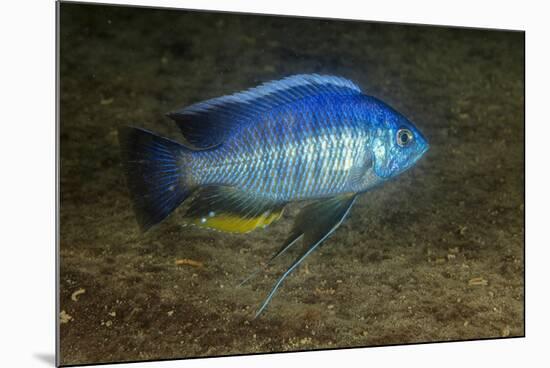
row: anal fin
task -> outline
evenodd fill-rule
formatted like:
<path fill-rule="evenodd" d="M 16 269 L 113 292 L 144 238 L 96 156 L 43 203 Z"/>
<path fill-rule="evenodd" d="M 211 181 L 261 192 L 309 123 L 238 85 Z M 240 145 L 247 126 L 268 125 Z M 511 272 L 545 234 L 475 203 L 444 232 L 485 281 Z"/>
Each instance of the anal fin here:
<path fill-rule="evenodd" d="M 274 295 L 278 288 L 284 280 L 300 263 L 329 237 L 339 226 L 343 221 L 349 212 L 356 198 L 356 193 L 350 193 L 315 202 L 303 208 L 296 219 L 290 235 L 275 255 L 271 258 L 269 262 L 276 258 L 285 252 L 296 243 L 299 238 L 302 238 L 302 250 L 298 256 L 290 266 L 277 281 L 257 312 L 256 317 L 265 309 Z"/>
<path fill-rule="evenodd" d="M 210 186 L 199 189 L 189 201 L 185 203 L 187 210 L 185 216 L 189 223 L 205 228 L 234 233 L 247 233 L 259 227 L 264 227 L 279 219 L 283 213 L 285 203 L 277 202 L 261 197 L 251 195 L 243 191 L 233 187 L 227 186 Z"/>

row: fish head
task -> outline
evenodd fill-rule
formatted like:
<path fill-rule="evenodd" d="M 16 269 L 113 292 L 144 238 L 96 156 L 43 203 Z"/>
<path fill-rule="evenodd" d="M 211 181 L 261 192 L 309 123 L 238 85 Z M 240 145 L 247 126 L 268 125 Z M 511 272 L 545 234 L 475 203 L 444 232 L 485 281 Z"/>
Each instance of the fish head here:
<path fill-rule="evenodd" d="M 377 176 L 383 179 L 388 179 L 400 174 L 414 165 L 426 152 L 429 148 L 429 144 L 427 140 L 417 127 L 405 117 L 388 106 L 380 102 L 383 105 L 379 107 L 377 117 L 378 122 L 376 132 L 373 138 L 372 145 L 372 151 L 374 159 L 374 170 Z"/>

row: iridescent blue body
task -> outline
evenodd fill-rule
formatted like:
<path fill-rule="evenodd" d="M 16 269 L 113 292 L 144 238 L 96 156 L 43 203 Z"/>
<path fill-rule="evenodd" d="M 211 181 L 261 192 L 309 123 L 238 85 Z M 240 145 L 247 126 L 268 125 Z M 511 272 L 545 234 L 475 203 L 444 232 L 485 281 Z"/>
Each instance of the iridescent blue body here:
<path fill-rule="evenodd" d="M 391 150 L 392 142 L 385 139 L 392 130 L 390 119 L 403 119 L 395 111 L 376 99 L 363 95 L 342 96 L 334 95 L 309 97 L 281 106 L 256 117 L 257 121 L 244 121 L 218 149 L 195 152 L 189 168 L 196 185 L 228 185 L 235 186 L 255 195 L 283 201 L 290 201 L 328 197 L 344 193 L 364 191 L 388 178 L 381 169 L 381 176 L 372 171 L 376 156 L 385 161 L 384 153 Z M 404 161 L 405 166 L 411 162 Z"/>
<path fill-rule="evenodd" d="M 411 167 L 428 149 L 428 142 L 410 121 L 380 100 L 366 95 L 352 82 L 341 77 L 312 75 L 297 75 L 234 94 L 197 103 L 169 115 L 178 125 L 188 145 L 182 145 L 140 129 L 129 128 L 120 131 L 129 186 L 140 225 L 145 229 L 159 222 L 183 202 L 187 203 L 186 217 L 190 223 L 206 228 L 243 233 L 271 223 L 280 217 L 285 205 L 294 201 L 315 200 L 298 215 L 289 237 L 270 261 L 284 253 L 301 237 L 306 249 L 277 282 L 258 313 L 263 310 L 284 278 L 338 227 L 347 215 L 358 194 L 384 182 Z"/>
<path fill-rule="evenodd" d="M 196 182 L 201 185 L 218 184 L 235 186 L 257 196 L 265 196 L 275 200 L 288 201 L 327 197 L 347 192 L 357 192 L 367 189 L 368 182 L 362 187 L 352 180 L 353 171 L 363 167 L 372 154 L 369 142 L 376 130 L 375 124 L 370 126 L 364 123 L 368 118 L 368 110 L 360 107 L 368 103 L 362 96 L 315 96 L 278 107 L 261 116 L 257 116 L 257 121 L 243 123 L 225 142 L 219 149 L 193 153 L 197 156 L 192 161 L 191 171 Z"/>

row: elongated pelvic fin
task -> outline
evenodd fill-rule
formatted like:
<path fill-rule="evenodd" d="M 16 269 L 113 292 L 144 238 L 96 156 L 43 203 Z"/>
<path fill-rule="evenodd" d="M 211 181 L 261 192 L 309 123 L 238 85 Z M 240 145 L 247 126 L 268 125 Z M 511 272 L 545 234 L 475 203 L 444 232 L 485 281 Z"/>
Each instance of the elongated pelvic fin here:
<path fill-rule="evenodd" d="M 298 241 L 302 234 L 298 234 L 295 238 L 288 238 L 280 249 L 267 261 L 265 266 L 269 266 L 272 262 L 280 256 L 284 254 L 288 250 Z M 257 269 L 238 284 L 238 288 L 244 284 L 250 280 L 258 274 L 264 267 L 260 267 Z"/>
<path fill-rule="evenodd" d="M 185 203 L 188 208 L 185 216 L 189 222 L 197 226 L 226 232 L 241 233 L 247 233 L 259 227 L 264 227 L 279 219 L 283 212 L 285 203 L 277 202 L 247 194 L 237 188 L 225 186 L 210 186 L 199 189 L 188 202 Z"/>
<path fill-rule="evenodd" d="M 279 250 L 270 261 L 276 258 L 288 250 L 302 236 L 302 251 L 292 264 L 277 281 L 257 312 L 256 317 L 260 315 L 267 306 L 274 295 L 278 288 L 284 280 L 301 262 L 330 236 L 338 227 L 343 221 L 349 212 L 356 198 L 356 194 L 347 194 L 324 200 L 318 201 L 307 206 L 300 212 L 295 222 L 290 235 Z"/>

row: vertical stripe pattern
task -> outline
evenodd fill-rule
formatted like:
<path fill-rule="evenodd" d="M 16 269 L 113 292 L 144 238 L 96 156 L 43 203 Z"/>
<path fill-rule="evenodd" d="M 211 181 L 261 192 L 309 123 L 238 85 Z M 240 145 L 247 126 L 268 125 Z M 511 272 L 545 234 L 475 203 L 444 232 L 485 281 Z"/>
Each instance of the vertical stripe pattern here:
<path fill-rule="evenodd" d="M 256 121 L 241 126 L 217 149 L 198 152 L 193 163 L 194 181 L 203 185 L 230 185 L 238 187 L 252 194 L 277 200 L 286 201 L 325 197 L 353 191 L 351 179 L 354 171 L 364 166 L 368 151 L 369 130 L 364 110 L 357 106 L 360 102 L 356 96 L 315 96 L 285 105 L 269 111 L 259 116 Z"/>

